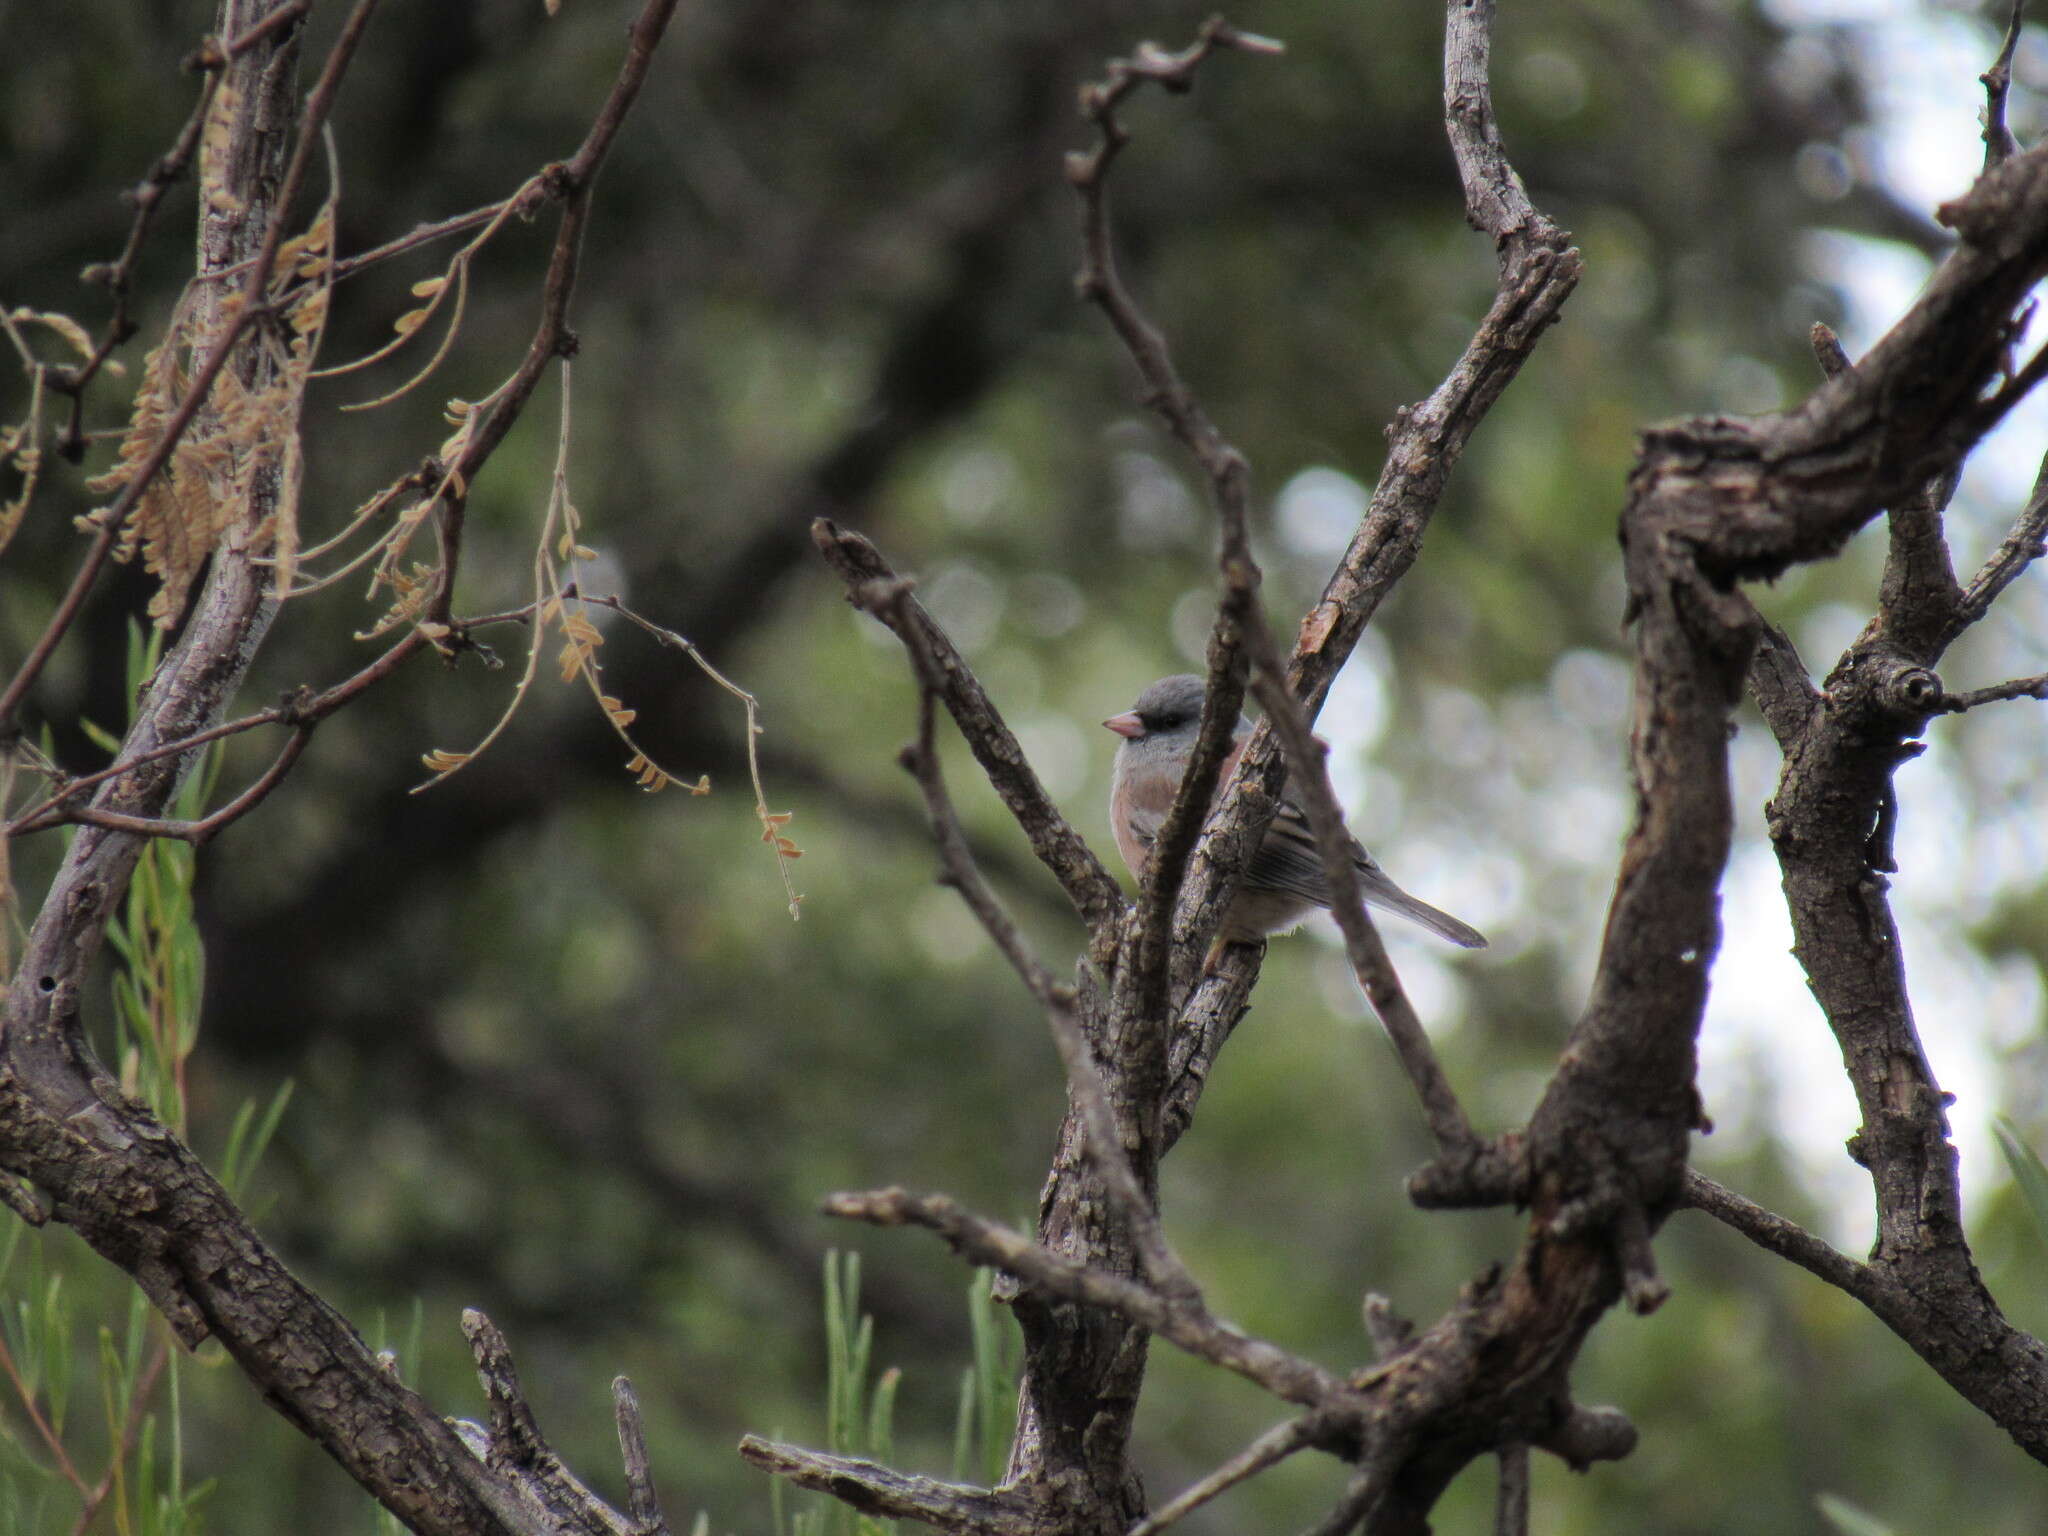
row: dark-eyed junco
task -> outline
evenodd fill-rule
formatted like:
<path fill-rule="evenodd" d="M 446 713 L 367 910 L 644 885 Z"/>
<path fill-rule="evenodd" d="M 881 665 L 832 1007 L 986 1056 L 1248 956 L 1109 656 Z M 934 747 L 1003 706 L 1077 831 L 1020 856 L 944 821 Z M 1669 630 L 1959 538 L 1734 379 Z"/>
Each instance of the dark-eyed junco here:
<path fill-rule="evenodd" d="M 1134 876 L 1141 877 L 1153 840 L 1167 815 L 1196 742 L 1205 686 L 1203 677 L 1185 674 L 1166 677 L 1144 689 L 1131 709 L 1101 722 L 1122 738 L 1114 762 L 1110 815 L 1117 847 Z M 1299 804 L 1285 796 L 1244 876 L 1218 936 L 1221 942 L 1251 942 L 1298 924 L 1313 908 L 1330 906 L 1330 896 L 1312 830 Z M 1413 921 L 1454 944 L 1483 948 L 1487 940 L 1469 925 L 1413 897 L 1397 886 L 1355 840 L 1351 846 L 1366 901 Z M 1221 772 L 1226 782 L 1250 732 L 1249 721 L 1239 719 L 1235 745 Z"/>

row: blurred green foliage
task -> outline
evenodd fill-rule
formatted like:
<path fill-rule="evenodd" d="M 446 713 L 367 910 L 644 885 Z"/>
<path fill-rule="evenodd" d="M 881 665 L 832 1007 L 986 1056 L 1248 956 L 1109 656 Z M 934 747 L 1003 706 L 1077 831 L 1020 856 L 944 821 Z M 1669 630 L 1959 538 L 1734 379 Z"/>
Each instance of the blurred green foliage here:
<path fill-rule="evenodd" d="M 822 1325 L 823 1192 L 902 1181 L 1028 1225 L 1064 1099 L 1044 1027 L 934 870 L 912 789 L 892 764 L 915 710 L 902 658 L 808 555 L 808 520 L 824 513 L 876 535 L 964 646 L 1057 795 L 1101 848 L 1109 741 L 1091 724 L 1188 659 L 1213 585 L 1201 488 L 1136 404 L 1128 365 L 1071 292 L 1073 89 L 1144 35 L 1178 43 L 1203 6 L 1022 0 L 748 0 L 683 10 L 599 189 L 579 296 L 574 484 L 600 576 L 759 697 L 770 799 L 805 852 L 792 926 L 745 789 L 742 710 L 692 668 L 621 625 L 607 629 L 606 678 L 660 761 L 717 786 L 710 798 L 641 797 L 588 697 L 544 682 L 505 741 L 449 784 L 414 798 L 420 752 L 474 741 L 505 702 L 509 673 L 419 665 L 325 725 L 285 787 L 196 861 L 206 1029 L 185 1067 L 191 1135 L 205 1153 L 276 1127 L 250 1198 L 295 1268 L 357 1321 L 419 1313 L 401 1368 L 449 1414 L 477 1411 L 458 1309 L 476 1304 L 505 1327 L 547 1433 L 584 1477 L 617 1492 L 606 1381 L 635 1378 L 672 1521 L 769 1530 L 770 1493 L 731 1451 L 744 1430 L 826 1440 L 821 1401 L 873 1432 Z M 1784 30 L 1785 7 L 1732 0 L 1531 0 L 1502 9 L 1494 72 L 1507 145 L 1537 200 L 1577 234 L 1587 281 L 1460 465 L 1422 561 L 1381 615 L 1323 718 L 1361 834 L 1405 885 L 1487 929 L 1496 947 L 1459 961 L 1402 936 L 1396 955 L 1476 1116 L 1495 1127 L 1525 1116 L 1585 991 L 1628 805 L 1616 515 L 1636 431 L 1664 414 L 1772 409 L 1810 387 L 1806 326 L 1851 316 L 1859 273 L 1814 252 L 1886 252 L 1910 266 L 1937 237 L 1873 170 L 1853 28 Z M 1269 0 L 1231 18 L 1290 44 L 1282 60 L 1219 59 L 1187 100 L 1139 99 L 1113 189 L 1123 263 L 1207 407 L 1257 466 L 1268 599 L 1283 625 L 1316 590 L 1377 472 L 1383 423 L 1443 374 L 1492 296 L 1491 255 L 1466 227 L 1442 133 L 1436 8 Z M 2033 1530 L 2038 1472 L 1856 1305 L 1690 1215 L 1658 1242 L 1675 1297 L 1655 1317 L 1603 1325 L 1575 1378 L 1584 1399 L 1623 1404 L 1645 1431 L 1636 1456 L 1581 1478 L 1538 1458 L 1535 1501 L 1544 1532 L 1810 1533 L 1824 1493 L 1904 1529 Z M 1421 1215 L 1399 1193 L 1428 1148 L 1404 1083 L 1329 945 L 1284 941 L 1163 1182 L 1168 1225 L 1223 1315 L 1339 1367 L 1363 1359 L 1362 1291 L 1425 1320 L 1517 1234 L 1510 1214 Z M 388 6 L 339 101 L 344 254 L 496 198 L 575 144 L 617 65 L 621 9 L 600 0 Z M 1909 968 L 1929 967 L 1936 1068 L 1972 1071 L 1957 1124 L 2043 1137 L 2039 723 L 2014 713 L 1942 726 L 1936 750 L 1902 777 Z M 128 215 L 117 195 L 171 139 L 196 86 L 175 69 L 209 19 L 199 3 L 0 7 L 0 300 L 100 317 L 75 273 L 118 250 Z M 1799 983 L 1744 985 L 1745 948 L 1718 972 L 1704 1167 L 1853 1249 L 1864 1209 L 1838 1145 L 1855 1125 L 1800 1064 L 1832 1052 Z M 462 345 L 430 387 L 373 414 L 336 414 L 407 376 L 414 358 L 314 388 L 304 520 L 315 538 L 443 438 L 440 402 L 487 392 L 532 331 L 546 223 L 511 227 L 477 261 Z M 372 1528 L 365 1502 L 226 1368 L 181 1377 L 183 1472 L 208 1530 Z M 994 1346 L 960 1318 L 958 1266 L 917 1235 L 861 1235 L 867 1366 L 900 1370 L 889 1430 L 904 1465 L 941 1475 L 961 1437 L 955 1382 Z M 551 385 L 472 491 L 460 608 L 479 613 L 523 601 L 555 445 Z M 1275 1421 L 1269 1399 L 1158 1347 L 1138 1428 L 1149 1487 L 1170 1494 Z M 79 722 L 122 718 L 126 624 L 147 592 L 127 570 L 104 588 L 34 701 L 68 766 L 106 760 Z M 0 571 L 0 658 L 26 649 L 68 575 L 83 476 L 55 468 Z M 287 606 L 248 692 L 253 705 L 360 665 L 366 610 L 352 581 Z M 1078 930 L 958 751 L 950 779 L 990 869 L 1043 954 L 1064 964 Z M 1995 1169 L 1969 1165 L 1980 1266 L 2020 1322 L 2048 1325 L 2026 1208 Z M 1763 597 L 1822 667 L 1875 586 L 1870 539 Z M 1224 1499 L 1189 1531 L 1299 1528 L 1335 1497 L 1340 1469 L 1303 1457 Z M 378 267 L 338 289 L 328 357 L 372 351 L 445 250 Z M 161 320 L 188 265 L 189 189 L 147 246 L 140 318 Z M 125 1285 L 59 1232 L 64 1303 L 76 1319 L 129 1316 Z M 1737 748 L 1749 846 L 1776 761 L 1750 731 Z M 1483 1464 L 1452 1489 L 1442 1529 L 1483 1529 L 1492 1488 Z M 276 743 L 244 736 L 223 751 L 222 794 L 257 773 Z M 2018 621 L 1974 654 L 1984 682 L 2040 628 Z M 57 854 L 48 836 L 14 850 L 28 904 Z M 986 1475 L 998 1405 L 976 1406 L 968 1475 Z M 1968 564 L 2007 508 L 1960 509 Z M 68 1514 L 19 1508 L 7 1530 L 68 1529 Z M 1801 178 L 1804 149 L 1851 173 Z M 41 1280 L 6 1278 L 9 1316 Z"/>

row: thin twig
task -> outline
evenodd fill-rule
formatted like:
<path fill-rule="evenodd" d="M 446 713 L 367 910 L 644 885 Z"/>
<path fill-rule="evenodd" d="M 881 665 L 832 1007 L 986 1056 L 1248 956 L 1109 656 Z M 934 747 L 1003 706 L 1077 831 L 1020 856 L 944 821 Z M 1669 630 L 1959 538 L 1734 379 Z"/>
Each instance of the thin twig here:
<path fill-rule="evenodd" d="M 1313 829 L 1331 897 L 1331 910 L 1341 929 L 1355 977 L 1383 1025 L 1416 1092 L 1440 1155 L 1454 1159 L 1470 1155 L 1478 1141 L 1365 907 L 1354 847 L 1328 777 L 1325 747 L 1313 735 L 1298 700 L 1286 688 L 1280 655 L 1261 624 L 1249 631 L 1255 670 L 1253 686 L 1288 755 L 1290 784 Z"/>
<path fill-rule="evenodd" d="M 1253 1440 L 1248 1446 L 1133 1526 L 1125 1536 L 1156 1536 L 1196 1510 L 1254 1476 L 1318 1442 L 1326 1432 L 1321 1414 L 1309 1413 L 1272 1428 Z"/>
<path fill-rule="evenodd" d="M 530 181 L 514 197 L 500 200 L 468 212 L 430 223 L 423 223 L 407 234 L 335 262 L 331 279 L 338 284 L 370 267 L 440 239 L 447 238 L 492 223 L 509 209 L 517 215 L 521 201 L 532 207 L 546 195 L 543 188 Z"/>
<path fill-rule="evenodd" d="M 1493 1536 L 1529 1536 L 1531 1460 L 1529 1446 L 1522 1442 L 1510 1442 L 1497 1452 L 1499 1475 Z"/>
<path fill-rule="evenodd" d="M 1173 54 L 1144 43 L 1131 58 L 1110 60 L 1105 80 L 1083 88 L 1080 110 L 1098 131 L 1094 149 L 1069 155 L 1065 173 L 1081 205 L 1083 260 L 1075 283 L 1080 296 L 1099 307 L 1125 346 L 1145 385 L 1144 397 L 1207 476 L 1219 521 L 1219 563 L 1225 585 L 1207 650 L 1208 681 L 1197 737 L 1167 816 L 1155 835 L 1143 875 L 1137 966 L 1119 985 L 1128 988 L 1136 1018 L 1164 1020 L 1175 911 L 1191 857 L 1215 796 L 1222 766 L 1233 748 L 1245 686 L 1241 650 L 1261 579 L 1247 540 L 1250 469 L 1245 457 L 1221 435 L 1173 364 L 1167 339 L 1143 312 L 1118 274 L 1107 204 L 1107 172 L 1130 136 L 1115 113 L 1125 97 L 1149 80 L 1172 92 L 1187 90 L 1204 61 L 1220 48 L 1275 55 L 1283 45 L 1236 29 L 1216 16 L 1202 25 L 1193 44 Z M 1207 946 L 1208 931 L 1182 934 L 1188 957 L 1183 985 L 1193 977 L 1193 956 Z M 1150 1038 L 1154 1054 L 1164 1053 L 1163 1028 Z"/>
<path fill-rule="evenodd" d="M 1370 1518 L 1386 1499 L 1389 1489 L 1386 1477 L 1377 1467 L 1368 1465 L 1353 1476 L 1339 1502 L 1328 1514 L 1305 1531 L 1302 1536 L 1346 1536 Z"/>
<path fill-rule="evenodd" d="M 1839 1252 L 1789 1219 L 1772 1212 L 1689 1168 L 1682 1185 L 1681 1206 L 1706 1213 L 1764 1248 L 1866 1303 L 1886 1283 L 1877 1271 Z"/>
<path fill-rule="evenodd" d="M 945 1195 L 916 1196 L 898 1188 L 830 1195 L 822 1206 L 826 1215 L 884 1226 L 918 1225 L 935 1232 L 964 1257 L 1003 1271 L 1058 1298 L 1101 1307 L 1155 1333 L 1189 1353 L 1241 1375 L 1286 1401 L 1335 1413 L 1362 1405 L 1353 1389 L 1340 1378 L 1311 1361 L 1221 1324 L 1199 1304 L 1176 1300 L 1134 1280 L 1064 1259 L 1014 1230 L 967 1211 Z"/>
<path fill-rule="evenodd" d="M 1979 78 L 1986 91 L 1982 137 L 1985 148 L 1983 167 L 1987 172 L 2018 151 L 2018 146 L 2007 125 L 2006 111 L 2011 79 L 2011 66 L 2022 32 L 2025 0 L 2013 0 L 2008 23 L 1999 52 L 1992 66 Z"/>
<path fill-rule="evenodd" d="M 85 1536 L 116 1483 L 117 1475 L 133 1453 L 140 1437 L 150 1401 L 157 1382 L 169 1362 L 169 1344 L 159 1337 L 131 1394 L 119 1437 L 100 1482 L 94 1486 L 72 1527 L 70 1536 Z"/>
<path fill-rule="evenodd" d="M 1119 884 L 1066 819 L 1037 778 L 1016 739 L 971 668 L 922 605 L 909 598 L 900 608 L 875 615 L 892 630 L 907 649 L 924 653 L 943 679 L 942 699 L 989 782 L 1025 834 L 1040 862 L 1053 874 L 1097 942 L 1104 941 L 1127 906 Z M 813 543 L 846 585 L 848 602 L 863 607 L 860 593 L 885 591 L 900 578 L 870 540 L 820 517 L 811 524 Z"/>
<path fill-rule="evenodd" d="M 32 1426 L 55 1458 L 59 1472 L 81 1495 L 90 1496 L 90 1487 L 71 1460 L 61 1440 L 39 1407 L 20 1373 L 2 1334 L 0 1334 L 0 1373 L 5 1375 Z"/>
<path fill-rule="evenodd" d="M 636 1536 L 669 1536 L 669 1527 L 662 1511 L 652 1477 L 651 1466 L 637 1395 L 630 1380 L 622 1374 L 613 1381 L 615 1415 L 621 1447 L 622 1463 L 628 1490 L 627 1512 L 635 1523 Z"/>
<path fill-rule="evenodd" d="M 286 776 L 308 744 L 314 726 L 303 720 L 268 768 L 239 795 L 200 820 L 180 820 L 144 817 L 104 810 L 90 805 L 60 808 L 43 821 L 26 828 L 31 831 L 69 823 L 101 827 L 147 837 L 172 838 L 200 846 L 259 806 Z"/>
<path fill-rule="evenodd" d="M 1017 926 L 978 870 L 946 787 L 935 744 L 935 718 L 940 686 L 922 652 L 911 652 L 920 680 L 918 736 L 899 756 L 900 764 L 913 776 L 924 799 L 931 834 L 941 862 L 940 882 L 955 890 L 1034 997 L 1045 1008 L 1071 1013 L 1073 997 L 1031 950 Z M 907 583 L 897 589 L 907 597 Z"/>
<path fill-rule="evenodd" d="M 1983 617 L 2000 594 L 2048 550 L 2048 456 L 2044 456 L 2028 499 L 2002 543 L 1968 584 L 1945 638 L 1950 639 Z"/>
<path fill-rule="evenodd" d="M 1944 693 L 1934 707 L 1940 713 L 1959 713 L 1983 704 L 2023 698 L 2048 699 L 2048 673 L 1957 693 Z"/>
<path fill-rule="evenodd" d="M 207 38 L 184 62 L 184 68 L 216 70 L 277 31 L 296 22 L 310 12 L 312 0 L 286 0 L 279 7 L 227 42 Z"/>

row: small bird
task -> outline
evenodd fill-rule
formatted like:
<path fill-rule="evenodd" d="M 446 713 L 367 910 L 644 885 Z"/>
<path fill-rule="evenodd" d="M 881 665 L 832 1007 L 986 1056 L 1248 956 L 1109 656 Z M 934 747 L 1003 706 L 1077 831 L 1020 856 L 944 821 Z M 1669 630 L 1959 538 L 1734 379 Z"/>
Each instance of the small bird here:
<path fill-rule="evenodd" d="M 1109 813 L 1117 847 L 1133 875 L 1141 879 L 1152 844 L 1170 809 L 1197 738 L 1206 682 L 1199 675 L 1185 674 L 1165 677 L 1144 689 L 1131 709 L 1101 722 L 1122 739 L 1115 756 Z M 1312 909 L 1330 906 L 1330 895 L 1313 833 L 1300 805 L 1286 795 L 1243 876 L 1217 942 L 1254 942 L 1297 925 Z M 1366 902 L 1411 920 L 1452 943 L 1469 948 L 1485 947 L 1487 940 L 1472 927 L 1402 891 L 1354 839 L 1351 847 Z M 1221 777 L 1227 780 L 1250 733 L 1250 722 L 1241 717 Z"/>

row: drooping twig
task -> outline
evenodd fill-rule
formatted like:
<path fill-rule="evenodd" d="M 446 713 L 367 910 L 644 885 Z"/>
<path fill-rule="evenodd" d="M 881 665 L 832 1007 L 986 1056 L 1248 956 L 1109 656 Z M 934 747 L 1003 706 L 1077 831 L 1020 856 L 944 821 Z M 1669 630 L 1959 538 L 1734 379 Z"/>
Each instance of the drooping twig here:
<path fill-rule="evenodd" d="M 686 656 L 712 684 L 741 703 L 744 714 L 744 756 L 754 797 L 754 812 L 763 832 L 762 842 L 769 844 L 775 856 L 792 920 L 800 917 L 802 896 L 795 888 L 789 865 L 800 853 L 783 831 L 791 815 L 771 811 L 766 794 L 758 742 L 763 734 L 758 698 L 715 666 L 696 643 L 672 629 L 656 624 L 625 604 L 616 594 L 588 595 L 573 587 L 557 595 L 557 601 L 572 600 L 606 608 L 622 617 L 661 646 Z M 607 715 L 614 715 L 615 700 L 608 699 L 597 685 L 589 662 L 582 668 Z M 635 753 L 634 761 L 648 767 L 646 756 L 614 717 L 614 730 Z M 549 609 L 543 603 L 538 611 L 544 616 Z"/>

